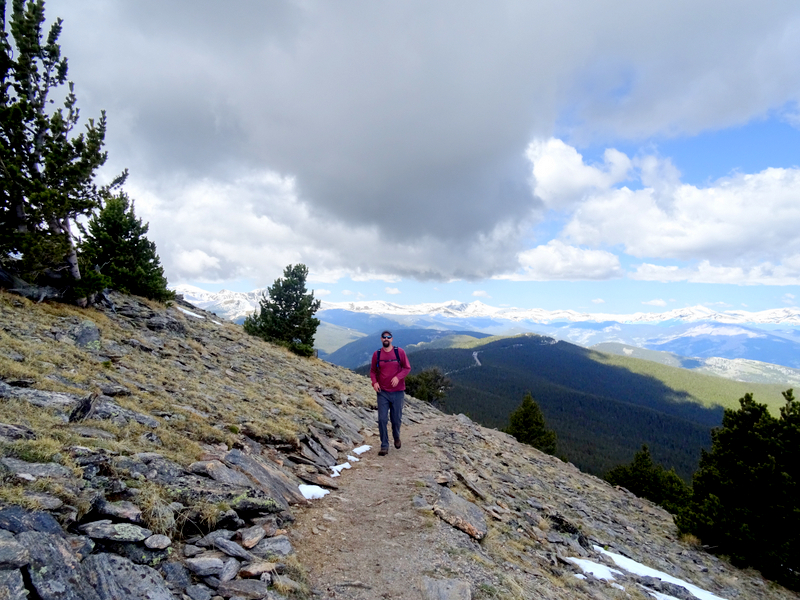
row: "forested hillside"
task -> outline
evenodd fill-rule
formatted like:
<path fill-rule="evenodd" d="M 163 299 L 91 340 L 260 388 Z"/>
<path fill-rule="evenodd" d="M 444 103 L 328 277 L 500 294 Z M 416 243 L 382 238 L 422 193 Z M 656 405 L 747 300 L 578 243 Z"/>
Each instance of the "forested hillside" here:
<path fill-rule="evenodd" d="M 655 460 L 668 468 L 673 467 L 687 482 L 697 466 L 701 448 L 710 445 L 710 430 L 721 422 L 722 409 L 707 399 L 715 395 L 714 383 L 729 391 L 733 404 L 749 388 L 763 401 L 778 405 L 781 394 L 768 386 L 732 382 L 719 378 L 697 375 L 684 370 L 654 365 L 664 372 L 659 378 L 643 372 L 646 361 L 627 361 L 625 366 L 602 360 L 604 355 L 567 343 L 540 336 L 530 335 L 494 341 L 472 349 L 423 350 L 410 355 L 414 372 L 433 366 L 441 367 L 453 381 L 453 387 L 443 404 L 447 412 L 462 412 L 490 427 L 505 427 L 511 411 L 519 405 L 526 391 L 531 392 L 544 413 L 548 425 L 558 434 L 558 453 L 584 470 L 599 475 L 619 464 L 629 461 L 644 443 L 648 444 Z M 685 374 L 680 386 L 675 381 Z"/>

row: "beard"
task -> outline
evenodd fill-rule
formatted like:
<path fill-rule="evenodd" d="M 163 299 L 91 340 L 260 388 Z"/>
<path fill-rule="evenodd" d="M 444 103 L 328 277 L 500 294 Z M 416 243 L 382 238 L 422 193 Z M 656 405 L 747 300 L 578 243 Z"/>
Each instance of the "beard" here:
<path fill-rule="evenodd" d="M 382 342 L 383 347 L 387 347 L 391 344 L 391 340 L 384 339 Z"/>

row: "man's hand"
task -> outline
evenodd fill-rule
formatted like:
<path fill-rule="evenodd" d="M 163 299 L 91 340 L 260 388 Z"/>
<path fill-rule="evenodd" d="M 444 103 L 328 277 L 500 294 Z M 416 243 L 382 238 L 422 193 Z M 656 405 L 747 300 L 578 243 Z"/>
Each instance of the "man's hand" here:
<path fill-rule="evenodd" d="M 378 382 L 374 382 L 376 383 L 373 383 L 373 387 L 376 392 L 380 392 L 381 390 L 380 384 Z"/>
<path fill-rule="evenodd" d="M 399 380 L 397 376 L 393 377 L 391 381 L 391 385 L 393 388 L 398 386 Z"/>

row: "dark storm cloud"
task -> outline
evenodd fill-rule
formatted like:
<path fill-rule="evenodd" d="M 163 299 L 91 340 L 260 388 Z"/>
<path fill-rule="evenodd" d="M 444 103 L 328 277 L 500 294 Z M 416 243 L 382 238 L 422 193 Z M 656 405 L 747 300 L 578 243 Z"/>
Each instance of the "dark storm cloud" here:
<path fill-rule="evenodd" d="M 482 277 L 514 268 L 521 237 L 541 206 L 529 188 L 530 168 L 524 152 L 531 139 L 566 130 L 576 139 L 692 132 L 739 122 L 799 97 L 797 4 L 793 2 L 665 2 L 316 2 L 97 0 L 49 0 L 48 15 L 66 18 L 63 43 L 86 115 L 108 108 L 110 122 L 109 147 L 115 168 L 130 166 L 140 185 L 180 177 L 230 182 L 243 172 L 272 171 L 294 178 L 295 194 L 317 223 L 334 222 L 347 238 L 347 225 L 377 234 L 374 239 L 419 252 L 419 266 L 360 257 L 360 268 L 419 277 Z M 328 270 L 352 265 L 353 253 L 343 250 L 319 259 Z M 284 218 L 278 205 L 270 204 L 274 221 Z M 347 239 L 327 241 L 348 248 Z M 169 213 L 169 198 L 162 198 L 163 210 Z"/>

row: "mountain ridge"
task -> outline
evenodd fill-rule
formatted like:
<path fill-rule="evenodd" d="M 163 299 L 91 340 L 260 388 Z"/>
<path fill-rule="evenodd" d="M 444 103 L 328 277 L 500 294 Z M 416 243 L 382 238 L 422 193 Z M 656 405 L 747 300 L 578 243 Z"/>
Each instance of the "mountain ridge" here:
<path fill-rule="evenodd" d="M 719 312 L 700 305 L 662 312 L 639 312 L 627 314 L 601 313 L 585 313 L 567 309 L 551 310 L 534 308 L 528 309 L 505 307 L 494 307 L 478 301 L 467 303 L 455 300 L 438 303 L 425 303 L 405 305 L 384 301 L 364 301 L 331 302 L 322 300 L 321 311 L 338 309 L 364 314 L 404 316 L 439 316 L 451 318 L 490 318 L 511 321 L 529 321 L 547 324 L 563 321 L 573 322 L 662 323 L 672 321 L 690 322 L 707 321 L 732 324 L 800 325 L 800 309 L 791 307 L 776 308 L 753 312 L 737 310 Z M 247 292 L 236 292 L 225 290 L 218 292 L 208 292 L 195 286 L 182 284 L 171 287 L 188 302 L 231 320 L 242 319 L 257 307 L 259 298 L 266 292 L 266 287 Z M 208 307 L 226 309 L 225 315 Z"/>

